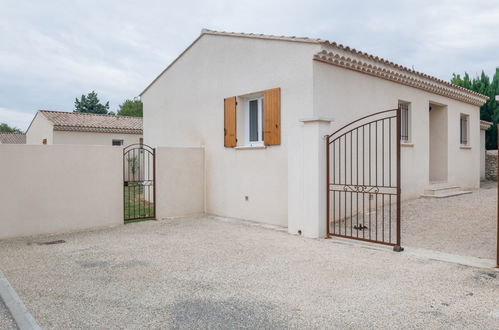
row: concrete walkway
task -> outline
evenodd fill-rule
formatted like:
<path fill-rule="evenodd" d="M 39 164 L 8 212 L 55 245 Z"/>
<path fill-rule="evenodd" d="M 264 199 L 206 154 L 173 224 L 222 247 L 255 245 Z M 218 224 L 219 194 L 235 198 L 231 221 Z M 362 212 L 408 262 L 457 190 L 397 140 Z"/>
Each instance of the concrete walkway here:
<path fill-rule="evenodd" d="M 0 241 L 0 267 L 39 324 L 46 329 L 103 328 L 220 328 L 224 329 L 247 328 L 470 328 L 499 329 L 499 274 L 496 270 L 475 268 L 419 258 L 407 253 L 394 253 L 389 250 L 342 244 L 333 239 L 321 240 L 308 239 L 269 229 L 234 222 L 203 217 L 139 223 L 99 231 L 4 241 Z M 40 246 L 36 243 L 63 239 L 66 243 Z"/>

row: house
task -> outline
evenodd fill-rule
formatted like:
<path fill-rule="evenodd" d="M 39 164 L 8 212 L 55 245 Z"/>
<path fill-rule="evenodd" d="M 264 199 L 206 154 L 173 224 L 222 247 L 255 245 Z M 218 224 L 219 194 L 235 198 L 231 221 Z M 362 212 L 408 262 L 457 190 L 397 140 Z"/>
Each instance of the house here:
<path fill-rule="evenodd" d="M 4 132 L 0 132 L 0 144 L 26 144 L 26 135 L 23 133 Z"/>
<path fill-rule="evenodd" d="M 346 124 L 368 115 L 390 109 L 400 109 L 401 127 L 400 162 L 402 199 L 417 198 L 436 184 L 463 189 L 479 188 L 480 179 L 480 130 L 479 107 L 486 102 L 487 97 L 444 81 L 363 52 L 327 40 L 203 30 L 200 36 L 165 69 L 141 94 L 144 110 L 144 135 L 146 143 L 155 146 L 184 147 L 205 146 L 205 209 L 208 214 L 248 220 L 287 227 L 290 233 L 323 238 L 326 234 L 326 181 L 326 146 L 324 138 Z"/>
<path fill-rule="evenodd" d="M 124 146 L 140 142 L 142 137 L 142 118 L 123 116 L 82 113 L 42 110 L 38 110 L 26 132 L 26 144 L 75 144 L 98 145 L 107 145 Z"/>

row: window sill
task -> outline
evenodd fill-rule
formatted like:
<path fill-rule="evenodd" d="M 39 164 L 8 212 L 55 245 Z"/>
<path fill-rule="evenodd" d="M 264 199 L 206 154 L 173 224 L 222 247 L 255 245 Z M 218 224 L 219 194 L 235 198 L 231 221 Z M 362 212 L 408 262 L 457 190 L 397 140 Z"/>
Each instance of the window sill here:
<path fill-rule="evenodd" d="M 260 146 L 236 146 L 235 149 L 238 150 L 249 150 L 262 149 L 266 149 L 266 146 L 262 145 L 258 145 Z"/>
<path fill-rule="evenodd" d="M 470 146 L 462 145 L 461 144 L 460 149 L 472 149 L 472 147 Z"/>
<path fill-rule="evenodd" d="M 401 147 L 414 147 L 414 144 L 413 143 L 403 142 L 399 145 L 401 145 Z"/>

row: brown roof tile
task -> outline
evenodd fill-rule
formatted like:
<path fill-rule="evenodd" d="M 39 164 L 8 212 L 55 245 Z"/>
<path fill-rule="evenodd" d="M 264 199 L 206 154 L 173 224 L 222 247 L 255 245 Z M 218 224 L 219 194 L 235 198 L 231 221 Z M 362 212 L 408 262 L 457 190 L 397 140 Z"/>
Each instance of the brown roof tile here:
<path fill-rule="evenodd" d="M 142 134 L 143 130 L 143 122 L 141 117 L 134 117 L 110 115 L 95 114 L 71 112 L 66 112 L 46 110 L 39 110 L 39 113 L 43 114 L 54 126 L 54 130 L 59 131 L 75 131 L 98 132 L 117 133 Z"/>
<path fill-rule="evenodd" d="M 22 133 L 1 132 L 0 133 L 0 144 L 26 144 L 26 134 Z"/>

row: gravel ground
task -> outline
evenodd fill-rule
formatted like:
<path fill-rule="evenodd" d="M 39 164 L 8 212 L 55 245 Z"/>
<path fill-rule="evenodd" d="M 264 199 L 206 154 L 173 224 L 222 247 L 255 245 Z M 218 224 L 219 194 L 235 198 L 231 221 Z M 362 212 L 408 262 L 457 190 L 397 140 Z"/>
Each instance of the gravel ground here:
<path fill-rule="evenodd" d="M 401 238 L 403 246 L 411 246 L 446 252 L 461 255 L 471 256 L 495 260 L 496 256 L 497 214 L 497 182 L 484 182 L 481 189 L 473 191 L 473 193 L 449 198 L 437 199 L 422 198 L 402 203 L 402 234 Z"/>
<path fill-rule="evenodd" d="M 17 327 L 15 323 L 8 310 L 1 299 L 0 297 L 0 329 L 5 330 L 17 329 Z"/>
<path fill-rule="evenodd" d="M 481 269 L 416 258 L 407 254 L 358 246 L 350 246 L 333 239 L 309 239 L 262 227 L 205 217 L 137 223 L 98 231 L 22 239 L 0 241 L 0 267 L 37 321 L 45 329 L 99 328 L 178 328 L 228 329 L 243 328 L 469 328 L 499 329 L 499 272 L 491 269 Z M 36 243 L 63 239 L 66 243 L 40 246 Z"/>

